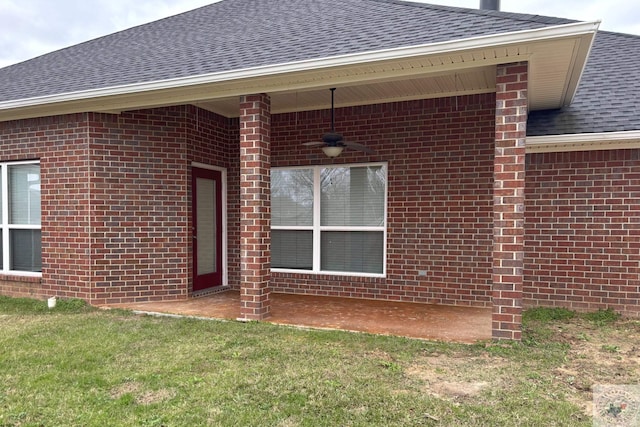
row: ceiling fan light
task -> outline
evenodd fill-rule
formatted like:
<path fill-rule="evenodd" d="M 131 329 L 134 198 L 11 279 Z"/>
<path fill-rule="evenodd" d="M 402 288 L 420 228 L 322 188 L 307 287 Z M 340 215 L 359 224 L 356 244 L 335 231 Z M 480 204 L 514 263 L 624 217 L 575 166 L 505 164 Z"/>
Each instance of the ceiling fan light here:
<path fill-rule="evenodd" d="M 339 156 L 342 152 L 344 148 L 345 147 L 337 146 L 323 146 L 322 149 L 324 153 L 327 157 L 332 158 Z"/>

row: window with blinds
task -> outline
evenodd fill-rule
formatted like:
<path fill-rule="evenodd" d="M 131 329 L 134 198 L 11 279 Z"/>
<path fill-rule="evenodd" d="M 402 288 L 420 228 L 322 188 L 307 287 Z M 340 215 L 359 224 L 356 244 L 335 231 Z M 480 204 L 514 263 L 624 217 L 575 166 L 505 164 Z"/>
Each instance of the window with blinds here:
<path fill-rule="evenodd" d="M 0 163 L 0 272 L 28 272 L 37 273 L 42 271 L 41 250 L 41 210 L 40 167 L 38 162 L 18 162 L 14 163 Z"/>
<path fill-rule="evenodd" d="M 277 269 L 379 275 L 385 274 L 387 170 L 386 164 L 320 166 L 296 168 L 273 168 L 271 174 L 272 233 L 271 242 L 272 268 Z"/>

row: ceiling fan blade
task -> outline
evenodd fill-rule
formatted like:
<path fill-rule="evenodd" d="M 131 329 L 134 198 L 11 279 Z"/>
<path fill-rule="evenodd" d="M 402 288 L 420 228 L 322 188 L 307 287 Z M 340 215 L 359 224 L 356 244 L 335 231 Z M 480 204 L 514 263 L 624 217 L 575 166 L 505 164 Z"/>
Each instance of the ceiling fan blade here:
<path fill-rule="evenodd" d="M 302 144 L 302 145 L 307 146 L 317 146 L 326 144 L 322 141 L 314 141 L 312 142 L 307 142 Z"/>
<path fill-rule="evenodd" d="M 353 142 L 342 141 L 342 144 L 347 147 L 353 149 L 361 151 L 370 154 L 375 154 L 375 151 L 361 144 Z"/>

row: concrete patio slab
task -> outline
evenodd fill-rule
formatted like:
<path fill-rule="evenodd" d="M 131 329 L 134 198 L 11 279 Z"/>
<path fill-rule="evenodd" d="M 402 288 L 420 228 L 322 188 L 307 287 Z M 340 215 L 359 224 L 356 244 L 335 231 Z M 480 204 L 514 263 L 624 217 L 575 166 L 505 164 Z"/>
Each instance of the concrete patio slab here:
<path fill-rule="evenodd" d="M 272 301 L 272 316 L 265 320 L 270 323 L 312 328 L 344 330 L 387 335 L 393 335 L 430 340 L 469 343 L 491 339 L 491 308 L 460 307 L 401 302 L 379 301 L 321 296 L 280 294 L 272 293 L 271 297 Z M 115 304 L 108 307 L 129 309 L 145 313 L 158 313 L 219 319 L 237 319 L 240 315 L 240 294 L 236 291 L 226 291 L 221 293 L 180 301 Z"/>

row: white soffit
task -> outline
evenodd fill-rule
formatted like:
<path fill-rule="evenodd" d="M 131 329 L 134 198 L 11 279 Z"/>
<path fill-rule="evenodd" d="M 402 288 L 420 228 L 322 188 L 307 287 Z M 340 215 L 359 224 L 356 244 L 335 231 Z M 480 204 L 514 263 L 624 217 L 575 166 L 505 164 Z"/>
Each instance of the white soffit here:
<path fill-rule="evenodd" d="M 457 95 L 487 93 L 495 91 L 495 66 L 490 66 L 464 70 L 454 73 L 435 73 L 417 77 L 362 84 L 353 84 L 346 86 L 339 86 L 335 96 L 336 106 L 341 107 L 376 104 L 388 102 L 445 97 Z M 287 112 L 315 110 L 330 108 L 330 94 L 327 87 L 310 90 L 271 92 L 271 111 L 276 114 Z M 239 113 L 237 96 L 229 98 L 198 102 L 195 105 L 228 117 L 237 117 Z"/>
<path fill-rule="evenodd" d="M 228 117 L 238 116 L 238 95 L 268 92 L 272 98 L 273 112 L 284 112 L 304 109 L 328 108 L 328 97 L 319 94 L 330 87 L 353 87 L 351 95 L 340 98 L 337 106 L 445 96 L 453 94 L 495 92 L 495 65 L 523 61 L 530 61 L 529 82 L 529 105 L 531 110 L 561 107 L 570 103 L 574 95 L 598 26 L 599 22 L 585 22 L 425 45 L 348 55 L 182 78 L 105 88 L 4 102 L 0 104 L 0 120 L 6 120 L 87 111 L 118 112 L 128 110 L 189 103 L 198 105 Z M 308 106 L 299 102 L 305 92 L 312 92 L 313 98 L 327 100 L 325 105 L 314 100 Z"/>
<path fill-rule="evenodd" d="M 585 151 L 623 149 L 635 149 L 640 148 L 640 130 L 636 131 L 610 132 L 583 134 L 576 134 L 541 136 L 526 137 L 526 153 L 538 153 Z"/>

